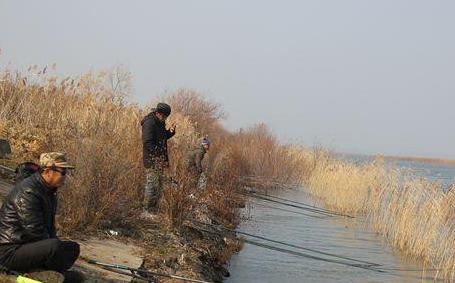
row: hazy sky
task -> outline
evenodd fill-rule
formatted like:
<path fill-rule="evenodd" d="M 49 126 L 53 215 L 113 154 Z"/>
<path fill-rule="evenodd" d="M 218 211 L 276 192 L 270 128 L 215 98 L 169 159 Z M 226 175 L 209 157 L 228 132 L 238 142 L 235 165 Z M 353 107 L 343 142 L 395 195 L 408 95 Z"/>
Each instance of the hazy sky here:
<path fill-rule="evenodd" d="M 0 0 L 0 66 L 20 69 L 33 64 L 43 65 L 57 63 L 59 73 L 78 74 L 90 69 L 98 70 L 120 64 L 126 65 L 134 76 L 134 100 L 143 104 L 154 97 L 181 87 L 191 88 L 222 104 L 229 116 L 225 125 L 231 129 L 248 126 L 261 121 L 266 122 L 284 142 L 302 142 L 308 145 L 322 144 L 342 152 L 398 154 L 455 158 L 455 1 L 348 0 L 252 1 L 196 1 L 12 1 Z"/>

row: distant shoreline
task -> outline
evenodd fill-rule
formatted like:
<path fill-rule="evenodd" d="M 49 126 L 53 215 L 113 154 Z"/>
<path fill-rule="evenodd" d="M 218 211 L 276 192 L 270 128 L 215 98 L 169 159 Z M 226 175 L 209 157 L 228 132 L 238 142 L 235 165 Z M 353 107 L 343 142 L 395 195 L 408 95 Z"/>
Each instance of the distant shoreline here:
<path fill-rule="evenodd" d="M 392 156 L 380 155 L 376 155 L 385 159 L 386 160 L 394 160 L 413 161 L 425 163 L 440 164 L 451 165 L 455 166 L 455 160 L 447 159 L 432 158 L 422 157 L 401 156 Z"/>

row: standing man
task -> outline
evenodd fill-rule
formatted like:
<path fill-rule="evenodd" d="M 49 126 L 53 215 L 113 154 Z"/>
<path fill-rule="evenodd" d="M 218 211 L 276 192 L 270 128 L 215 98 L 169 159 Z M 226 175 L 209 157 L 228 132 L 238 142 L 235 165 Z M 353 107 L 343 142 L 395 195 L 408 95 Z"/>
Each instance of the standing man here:
<path fill-rule="evenodd" d="M 190 183 L 191 189 L 196 189 L 197 186 L 202 173 L 203 173 L 202 161 L 205 155 L 209 150 L 210 146 L 210 142 L 208 138 L 204 137 L 201 142 L 196 148 L 189 152 L 186 161 L 186 165 L 188 173 L 188 178 L 191 178 Z"/>
<path fill-rule="evenodd" d="M 55 152 L 41 154 L 39 171 L 27 178 L 16 184 L 5 200 L 0 210 L 0 265 L 15 271 L 26 272 L 38 269 L 51 270 L 62 273 L 70 268 L 79 256 L 79 244 L 72 241 L 64 241 L 57 238 L 55 226 L 55 217 L 57 206 L 57 190 L 65 184 L 66 175 L 70 169 L 75 168 L 67 162 L 65 153 Z"/>
<path fill-rule="evenodd" d="M 165 122 L 171 111 L 171 107 L 165 103 L 158 103 L 157 106 L 141 121 L 142 129 L 143 153 L 143 161 L 146 172 L 146 179 L 143 205 L 145 210 L 149 212 L 156 212 L 158 202 L 162 193 L 163 173 L 164 168 L 168 167 L 168 159 L 167 140 L 174 136 L 175 132 L 175 126 L 168 130 L 166 128 Z"/>

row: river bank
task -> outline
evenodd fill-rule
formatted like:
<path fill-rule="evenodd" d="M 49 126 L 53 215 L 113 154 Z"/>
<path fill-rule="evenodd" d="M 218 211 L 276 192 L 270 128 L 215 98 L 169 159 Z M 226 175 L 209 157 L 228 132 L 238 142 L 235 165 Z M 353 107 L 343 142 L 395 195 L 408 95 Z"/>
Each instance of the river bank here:
<path fill-rule="evenodd" d="M 226 273 L 222 266 L 238 248 L 239 244 L 222 233 L 216 235 L 188 225 L 188 219 L 199 219 L 233 229 L 240 221 L 239 209 L 246 200 L 236 192 L 242 187 L 244 180 L 253 177 L 260 180 L 259 186 L 274 182 L 283 183 L 298 182 L 306 164 L 293 146 L 281 144 L 264 123 L 235 131 L 226 130 L 221 123 L 225 115 L 221 106 L 190 89 L 179 89 L 165 97 L 155 98 L 147 105 L 140 106 L 128 101 L 128 88 L 112 88 L 110 83 L 113 73 L 105 72 L 96 73 L 90 72 L 77 77 L 61 79 L 42 72 L 37 73 L 35 68 L 24 74 L 5 69 L 0 75 L 0 137 L 11 142 L 12 153 L 9 157 L 13 165 L 26 161 L 36 161 L 42 152 L 64 151 L 76 168 L 59 194 L 59 206 L 56 220 L 60 235 L 76 239 L 82 235 L 105 235 L 107 231 L 144 246 L 144 267 L 157 270 L 188 274 L 219 282 Z M 166 121 L 168 127 L 177 126 L 176 134 L 168 141 L 170 165 L 165 171 L 162 194 L 157 215 L 151 219 L 141 219 L 145 177 L 142 154 L 141 121 L 158 102 L 165 102 L 172 106 L 172 113 Z M 210 150 L 204 158 L 205 187 L 202 191 L 195 187 L 183 166 L 189 152 L 200 145 L 201 138 L 208 136 L 211 142 Z M 131 75 L 121 77 L 130 80 Z M 121 81 L 122 85 L 131 81 Z"/>
<path fill-rule="evenodd" d="M 119 264 L 129 266 L 133 268 L 142 268 L 153 272 L 173 275 L 213 282 L 222 282 L 225 277 L 229 276 L 229 272 L 223 267 L 232 255 L 240 249 L 240 242 L 231 237 L 225 238 L 223 230 L 215 231 L 219 234 L 208 233 L 198 229 L 196 225 L 188 225 L 179 231 L 164 229 L 162 218 L 159 214 L 154 218 L 144 219 L 128 229 L 124 227 L 119 229 L 113 228 L 109 230 L 99 230 L 86 234 L 74 234 L 70 239 L 81 242 L 88 248 L 83 249 L 80 258 L 73 269 L 79 272 L 85 280 L 96 280 L 96 282 L 129 282 L 128 276 L 122 276 L 115 273 L 100 269 L 88 264 L 85 260 L 90 259 L 110 264 Z M 12 186 L 12 182 L 4 177 L 0 179 L 0 205 Z M 219 221 L 214 215 L 199 213 L 197 218 L 211 223 Z M 164 277 L 157 277 L 163 282 L 175 282 Z"/>

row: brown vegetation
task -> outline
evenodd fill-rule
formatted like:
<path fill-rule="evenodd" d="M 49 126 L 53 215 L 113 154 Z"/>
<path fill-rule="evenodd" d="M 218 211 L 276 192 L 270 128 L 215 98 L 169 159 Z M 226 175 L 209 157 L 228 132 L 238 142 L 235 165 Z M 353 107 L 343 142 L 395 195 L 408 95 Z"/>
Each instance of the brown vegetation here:
<path fill-rule="evenodd" d="M 316 165 L 309 177 L 305 179 L 305 189 L 309 192 L 323 200 L 326 205 L 333 209 L 354 215 L 365 215 L 374 230 L 386 237 L 393 247 L 399 250 L 410 258 L 422 260 L 426 267 L 439 269 L 438 275 L 448 281 L 453 281 L 455 268 L 455 251 L 454 247 L 455 233 L 455 190 L 444 193 L 440 184 L 402 174 L 398 169 L 384 165 L 383 159 L 379 158 L 369 164 L 357 165 L 349 162 L 336 160 L 327 153 L 321 153 L 316 159 Z"/>
<path fill-rule="evenodd" d="M 166 173 L 167 177 L 157 219 L 145 221 L 139 217 L 143 196 L 144 172 L 142 163 L 141 120 L 149 110 L 128 102 L 127 97 L 130 90 L 130 74 L 119 68 L 97 74 L 88 73 L 77 78 L 57 79 L 34 67 L 26 75 L 4 71 L 0 76 L 0 130 L 2 137 L 10 141 L 14 152 L 8 165 L 28 160 L 37 161 L 41 152 L 56 151 L 65 151 L 77 168 L 67 180 L 67 185 L 61 190 L 57 223 L 60 233 L 71 237 L 108 229 L 120 229 L 146 245 L 146 267 L 169 272 L 168 257 L 179 253 L 176 263 L 183 274 L 199 273 L 203 277 L 220 280 L 224 270 L 222 266 L 239 247 L 239 243 L 225 238 L 192 231 L 184 221 L 193 218 L 204 221 L 220 223 L 233 228 L 239 221 L 239 208 L 244 205 L 245 199 L 238 193 L 240 186 L 253 177 L 261 183 L 272 182 L 299 181 L 301 174 L 297 156 L 292 153 L 296 148 L 279 145 L 268 129 L 263 124 L 233 133 L 222 128 L 221 121 L 225 115 L 220 106 L 192 90 L 181 89 L 166 97 L 154 99 L 167 101 L 174 108 L 167 125 L 177 125 L 176 135 L 169 142 L 170 167 Z M 194 187 L 194 182 L 188 175 L 183 164 L 188 151 L 199 145 L 202 136 L 209 136 L 213 146 L 205 159 L 206 173 L 206 187 L 202 190 Z"/>
<path fill-rule="evenodd" d="M 120 67 L 98 74 L 88 73 L 76 78 L 56 79 L 34 66 L 26 75 L 5 70 L 0 76 L 0 128 L 2 135 L 12 143 L 14 161 L 37 160 L 40 153 L 50 151 L 66 151 L 77 168 L 60 194 L 61 202 L 58 218 L 59 230 L 67 235 L 111 227 L 127 226 L 137 221 L 141 208 L 144 178 L 140 121 L 149 110 L 128 102 L 127 98 L 130 87 L 129 80 L 131 76 Z M 171 104 L 173 111 L 167 125 L 177 125 L 177 135 L 170 140 L 170 167 L 160 208 L 165 224 L 172 229 L 180 229 L 184 220 L 202 205 L 220 222 L 228 226 L 237 223 L 239 216 L 238 209 L 244 201 L 237 192 L 241 183 L 252 177 L 263 182 L 297 182 L 302 174 L 303 168 L 294 147 L 280 145 L 264 124 L 232 133 L 222 128 L 221 121 L 225 115 L 220 105 L 191 90 L 181 89 L 161 99 Z M 199 144 L 200 138 L 207 135 L 212 141 L 211 150 L 205 160 L 207 177 L 206 190 L 199 191 L 191 186 L 182 164 L 188 151 Z"/>

